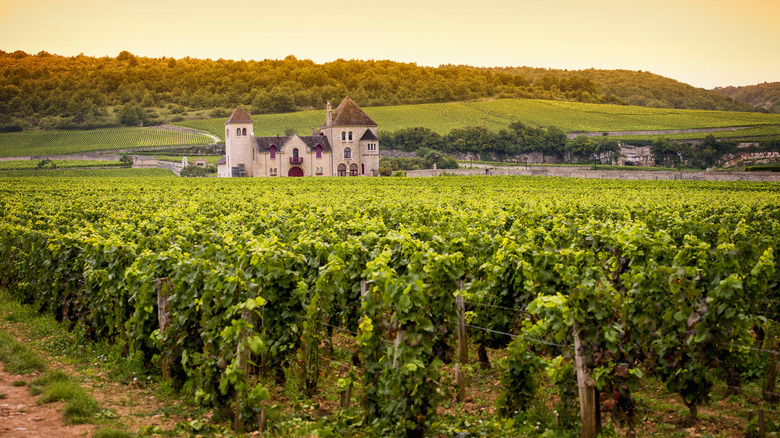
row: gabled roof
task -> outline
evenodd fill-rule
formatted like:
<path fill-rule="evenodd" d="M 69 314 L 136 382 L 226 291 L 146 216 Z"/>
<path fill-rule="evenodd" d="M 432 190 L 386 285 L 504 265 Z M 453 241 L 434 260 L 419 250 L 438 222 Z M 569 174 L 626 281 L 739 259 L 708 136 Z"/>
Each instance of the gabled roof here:
<path fill-rule="evenodd" d="M 370 118 L 349 96 L 346 96 L 335 110 L 333 110 L 333 126 L 377 126 L 377 123 Z"/>
<path fill-rule="evenodd" d="M 302 136 L 300 137 L 309 149 L 314 149 L 319 143 L 322 147 L 323 152 L 330 152 L 331 148 L 327 136 L 313 135 L 315 136 Z"/>
<path fill-rule="evenodd" d="M 255 141 L 258 152 L 268 152 L 272 144 L 275 145 L 278 151 L 282 150 L 287 143 L 294 137 L 292 136 L 276 136 L 272 137 L 255 137 Z M 314 149 L 318 143 L 323 146 L 322 147 L 323 152 L 331 152 L 331 147 L 327 137 L 318 135 L 312 136 L 297 136 L 306 145 L 308 149 Z"/>
<path fill-rule="evenodd" d="M 367 129 L 363 136 L 360 139 L 360 141 L 371 141 L 378 140 L 378 139 L 370 129 Z"/>
<path fill-rule="evenodd" d="M 253 123 L 250 115 L 239 107 L 238 106 L 224 124 L 239 123 Z"/>
<path fill-rule="evenodd" d="M 284 145 L 292 136 L 274 136 L 272 137 L 255 137 L 255 141 L 258 151 L 263 152 L 267 152 L 272 144 L 277 147 L 277 150 L 281 149 Z"/>

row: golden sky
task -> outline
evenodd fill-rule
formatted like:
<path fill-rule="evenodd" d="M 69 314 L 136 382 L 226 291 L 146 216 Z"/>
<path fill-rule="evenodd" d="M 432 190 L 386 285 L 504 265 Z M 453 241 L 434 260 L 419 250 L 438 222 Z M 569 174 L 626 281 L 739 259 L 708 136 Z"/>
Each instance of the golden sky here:
<path fill-rule="evenodd" d="M 42 50 L 61 55 L 115 56 L 124 49 L 140 56 L 242 59 L 278 59 L 291 55 L 321 63 L 338 59 L 387 59 L 424 65 L 461 64 L 480 66 L 522 66 L 577 69 L 584 68 L 646 70 L 703 88 L 780 81 L 780 0 L 469 0 L 395 0 L 391 1 L 339 0 L 231 0 L 227 1 L 181 0 L 38 0 L 16 1 L 0 0 L 0 50 L 36 53 Z"/>

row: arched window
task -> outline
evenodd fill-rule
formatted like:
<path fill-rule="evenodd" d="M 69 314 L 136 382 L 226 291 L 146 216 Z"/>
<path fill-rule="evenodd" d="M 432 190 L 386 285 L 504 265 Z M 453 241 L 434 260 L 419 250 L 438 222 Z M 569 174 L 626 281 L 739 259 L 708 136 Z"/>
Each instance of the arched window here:
<path fill-rule="evenodd" d="M 247 134 L 246 128 L 243 128 L 242 131 L 242 136 L 246 136 Z"/>
<path fill-rule="evenodd" d="M 348 140 L 351 141 L 353 140 L 353 133 L 350 131 L 348 134 Z"/>
<path fill-rule="evenodd" d="M 344 141 L 346 140 L 346 132 L 343 131 L 341 134 L 341 140 Z"/>
<path fill-rule="evenodd" d="M 322 146 L 318 144 L 317 144 L 315 148 L 316 156 L 316 158 L 322 158 Z"/>
<path fill-rule="evenodd" d="M 354 163 L 350 165 L 350 176 L 357 176 L 358 174 L 358 168 L 357 164 Z"/>
<path fill-rule="evenodd" d="M 294 148 L 293 151 L 293 156 L 294 158 L 298 158 L 299 156 L 299 150 L 296 148 Z"/>
<path fill-rule="evenodd" d="M 361 164 L 361 174 L 365 174 L 365 164 L 363 164 L 365 163 Z"/>
<path fill-rule="evenodd" d="M 239 136 L 241 135 L 241 129 L 239 128 L 237 128 L 237 132 L 236 135 Z"/>
<path fill-rule="evenodd" d="M 344 149 L 344 158 L 347 159 L 351 158 L 351 149 L 348 147 Z"/>
<path fill-rule="evenodd" d="M 343 164 L 339 164 L 338 168 L 338 176 L 346 176 L 346 166 Z"/>
<path fill-rule="evenodd" d="M 271 145 L 269 149 L 270 157 L 271 159 L 275 159 L 276 151 L 277 149 L 275 145 Z"/>

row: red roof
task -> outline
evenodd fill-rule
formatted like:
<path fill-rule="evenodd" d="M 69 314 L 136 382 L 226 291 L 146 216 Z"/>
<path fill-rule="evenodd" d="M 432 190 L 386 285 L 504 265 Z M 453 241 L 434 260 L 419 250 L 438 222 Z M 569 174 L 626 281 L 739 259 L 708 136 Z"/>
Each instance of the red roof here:
<path fill-rule="evenodd" d="M 231 115 L 226 122 L 226 124 L 235 123 L 253 123 L 250 115 L 239 107 L 237 107 Z"/>

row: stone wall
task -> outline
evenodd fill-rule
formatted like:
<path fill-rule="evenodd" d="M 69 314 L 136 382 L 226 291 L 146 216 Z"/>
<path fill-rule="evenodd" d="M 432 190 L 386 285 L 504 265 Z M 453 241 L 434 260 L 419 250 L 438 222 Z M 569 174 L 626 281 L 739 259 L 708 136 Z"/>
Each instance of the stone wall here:
<path fill-rule="evenodd" d="M 521 169 L 460 169 L 438 170 L 431 169 L 423 170 L 406 171 L 407 177 L 429 177 L 440 176 L 444 174 L 461 176 L 476 175 L 483 175 L 494 176 L 501 175 L 566 177 L 575 178 L 612 179 L 637 180 L 681 180 L 724 181 L 731 181 L 780 182 L 780 174 L 769 172 L 686 172 L 660 171 L 595 171 L 577 167 L 549 167 L 551 168 Z"/>

